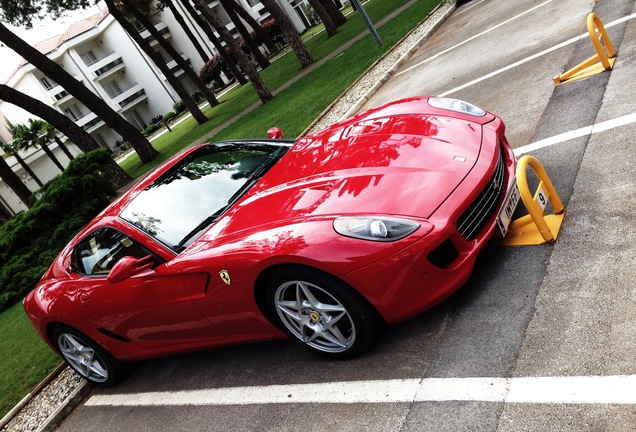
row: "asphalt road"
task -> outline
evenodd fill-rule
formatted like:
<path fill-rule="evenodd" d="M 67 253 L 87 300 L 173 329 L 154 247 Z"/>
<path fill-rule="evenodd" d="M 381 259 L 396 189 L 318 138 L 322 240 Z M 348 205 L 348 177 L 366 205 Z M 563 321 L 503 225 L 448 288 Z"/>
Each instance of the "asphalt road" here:
<path fill-rule="evenodd" d="M 636 11 L 633 0 L 475 0 L 463 3 L 391 79 L 368 101 L 367 107 L 410 95 L 445 95 L 465 99 L 500 115 L 506 121 L 508 138 L 519 153 L 531 153 L 542 162 L 567 208 L 567 217 L 556 244 L 519 247 L 489 247 L 481 256 L 474 275 L 460 292 L 436 308 L 406 323 L 385 329 L 369 354 L 347 362 L 330 362 L 314 356 L 287 341 L 239 346 L 139 363 L 127 381 L 113 389 L 96 391 L 63 422 L 59 431 L 309 431 L 636 431 L 636 310 L 634 221 L 635 217 L 636 151 Z M 551 78 L 595 53 L 586 34 L 585 19 L 594 11 L 604 22 L 618 55 L 613 71 L 556 87 Z"/>

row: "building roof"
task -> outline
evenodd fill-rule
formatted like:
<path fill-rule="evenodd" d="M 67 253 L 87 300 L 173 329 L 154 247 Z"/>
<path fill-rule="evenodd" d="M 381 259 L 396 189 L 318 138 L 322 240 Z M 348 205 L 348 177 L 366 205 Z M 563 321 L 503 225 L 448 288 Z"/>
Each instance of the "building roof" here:
<path fill-rule="evenodd" d="M 108 8 L 87 18 L 75 22 L 69 26 L 65 32 L 36 43 L 32 46 L 42 53 L 46 55 L 56 50 L 66 42 L 97 27 L 109 14 Z M 9 82 L 14 75 L 24 66 L 29 63 L 23 59 L 6 81 Z"/>
<path fill-rule="evenodd" d="M 69 26 L 65 32 L 36 43 L 34 46 L 39 51 L 44 54 L 48 54 L 56 50 L 64 43 L 98 26 L 109 14 L 107 8 L 106 10 L 82 20 L 75 22 Z"/>

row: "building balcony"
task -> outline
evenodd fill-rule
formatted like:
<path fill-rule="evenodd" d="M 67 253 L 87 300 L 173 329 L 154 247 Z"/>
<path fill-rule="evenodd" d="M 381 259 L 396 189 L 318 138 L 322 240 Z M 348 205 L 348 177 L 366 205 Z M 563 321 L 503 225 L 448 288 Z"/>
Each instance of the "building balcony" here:
<path fill-rule="evenodd" d="M 119 112 L 124 111 L 133 107 L 138 104 L 147 100 L 147 96 L 143 87 L 137 83 L 134 83 L 130 88 L 124 91 L 112 98 L 112 100 L 119 108 Z"/>
<path fill-rule="evenodd" d="M 51 99 L 54 104 L 60 104 L 65 102 L 71 99 L 72 97 L 68 92 L 68 91 L 61 86 L 57 84 L 47 90 L 47 94 L 51 97 Z"/>
<path fill-rule="evenodd" d="M 95 129 L 99 124 L 104 122 L 94 113 L 90 112 L 85 114 L 78 118 L 74 119 L 75 123 L 79 126 L 84 130 L 88 132 Z"/>
<path fill-rule="evenodd" d="M 171 34 L 169 28 L 165 22 L 160 22 L 155 25 L 155 28 L 163 38 L 167 40 L 171 38 Z M 143 38 L 148 41 L 152 47 L 158 43 L 155 37 L 146 29 L 145 29 L 140 32 L 140 34 Z"/>
<path fill-rule="evenodd" d="M 252 7 L 251 8 L 253 17 L 254 13 L 258 14 L 258 18 L 257 19 L 259 20 L 263 18 L 267 15 L 269 15 L 269 13 L 265 8 L 265 7 L 262 3 L 258 3 L 258 4 Z"/>
<path fill-rule="evenodd" d="M 111 74 L 125 68 L 125 65 L 122 58 L 120 54 L 114 52 L 88 65 L 90 71 L 93 75 L 99 79 L 102 79 Z"/>
<path fill-rule="evenodd" d="M 183 73 L 183 71 L 179 66 L 176 61 L 174 59 L 167 62 L 166 65 L 170 70 L 172 74 L 178 75 L 182 73 Z M 190 60 L 188 56 L 183 53 L 180 53 L 181 57 L 190 65 Z"/>

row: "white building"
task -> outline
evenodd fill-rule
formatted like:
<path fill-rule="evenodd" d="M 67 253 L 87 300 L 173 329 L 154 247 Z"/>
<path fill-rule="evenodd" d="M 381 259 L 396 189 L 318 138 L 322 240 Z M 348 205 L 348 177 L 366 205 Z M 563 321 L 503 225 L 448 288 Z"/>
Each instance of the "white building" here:
<path fill-rule="evenodd" d="M 71 25 L 64 33 L 38 43 L 34 47 L 56 62 L 140 130 L 144 130 L 154 116 L 166 114 L 179 99 L 165 77 L 106 10 L 100 13 Z M 96 139 L 100 145 L 113 149 L 122 139 L 83 104 L 29 63 L 24 62 L 8 80 L 7 85 L 46 103 L 65 114 Z M 162 14 L 151 19 L 156 28 L 192 66 L 196 73 L 203 67 L 204 61 L 170 11 L 166 9 Z M 60 172 L 42 150 L 20 153 L 42 182 L 46 182 Z M 11 142 L 2 116 L 14 124 L 25 124 L 35 116 L 14 105 L 0 101 L 0 141 Z M 305 13 L 305 0 L 278 0 L 300 33 L 309 23 Z M 9 216 L 26 208 L 0 179 L 0 216 Z M 175 75 L 190 93 L 196 88 L 171 58 L 160 47 L 148 31 L 142 28 L 140 32 L 163 57 Z M 216 51 L 204 33 L 178 2 L 175 2 L 193 33 L 200 43 L 212 56 Z M 259 0 L 237 0 L 259 23 L 268 18 L 269 14 Z M 7 162 L 33 192 L 39 187 L 12 157 L 7 157 Z M 217 0 L 210 0 L 209 5 L 230 30 L 238 37 L 235 27 Z M 65 165 L 69 160 L 53 142 L 50 147 L 61 162 Z M 68 145 L 77 153 L 78 149 Z"/>

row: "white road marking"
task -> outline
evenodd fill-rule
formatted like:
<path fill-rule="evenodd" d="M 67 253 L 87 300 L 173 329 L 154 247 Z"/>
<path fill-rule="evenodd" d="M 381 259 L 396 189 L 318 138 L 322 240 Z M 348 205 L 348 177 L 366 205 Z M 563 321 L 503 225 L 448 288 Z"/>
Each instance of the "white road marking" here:
<path fill-rule="evenodd" d="M 468 6 L 467 6 L 456 13 L 455 15 L 460 15 L 468 11 L 474 7 L 482 3 L 487 0 L 481 0 L 477 2 Z"/>
<path fill-rule="evenodd" d="M 568 45 L 575 43 L 581 39 L 588 38 L 589 36 L 587 32 L 578 36 L 574 37 L 554 46 L 525 58 L 471 81 L 440 94 L 437 96 L 444 97 L 457 92 L 473 85 L 491 78 L 519 66 L 543 56 L 560 49 Z M 611 22 L 603 26 L 607 29 L 629 20 L 636 18 L 636 13 Z M 422 64 L 422 62 L 414 66 L 411 69 Z M 395 75 L 401 74 L 401 72 Z"/>
<path fill-rule="evenodd" d="M 442 51 L 433 56 L 426 59 L 396 74 L 396 76 L 400 75 L 418 67 L 425 63 L 435 59 L 442 55 L 455 49 L 467 43 L 501 27 L 539 8 L 544 6 L 554 0 L 546 0 L 546 1 L 526 11 L 511 18 L 484 31 L 461 42 Z"/>
<path fill-rule="evenodd" d="M 584 127 L 557 135 L 520 147 L 514 149 L 514 153 L 518 156 L 524 154 L 543 148 L 568 141 L 577 138 L 594 134 L 630 124 L 636 123 L 636 113 L 632 113 L 618 118 L 601 122 L 591 126 Z"/>
<path fill-rule="evenodd" d="M 211 406 L 226 405 L 328 403 L 350 404 L 357 403 L 397 403 L 463 401 L 480 401 L 500 403 L 549 404 L 636 404 L 636 375 L 560 377 L 480 378 L 438 378 L 341 382 L 204 389 L 199 390 L 126 394 L 94 395 L 86 402 L 86 406 L 167 406 L 200 405 Z"/>

